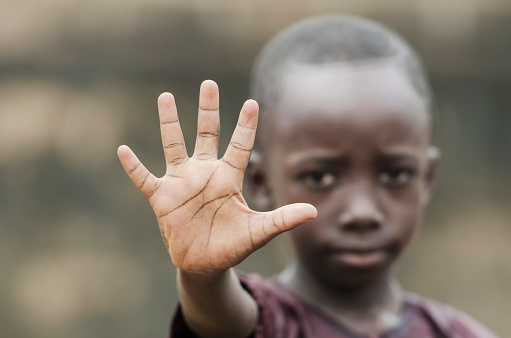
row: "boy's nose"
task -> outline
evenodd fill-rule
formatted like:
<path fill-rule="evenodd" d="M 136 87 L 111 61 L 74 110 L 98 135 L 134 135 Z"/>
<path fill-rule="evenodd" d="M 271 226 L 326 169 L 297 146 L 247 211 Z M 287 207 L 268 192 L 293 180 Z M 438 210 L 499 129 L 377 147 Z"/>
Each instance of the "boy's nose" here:
<path fill-rule="evenodd" d="M 374 197 L 372 194 L 358 194 L 350 198 L 345 209 L 341 213 L 339 216 L 339 222 L 342 230 L 345 231 L 359 232 L 372 231 L 380 229 L 383 223 L 383 215 L 379 209 Z"/>

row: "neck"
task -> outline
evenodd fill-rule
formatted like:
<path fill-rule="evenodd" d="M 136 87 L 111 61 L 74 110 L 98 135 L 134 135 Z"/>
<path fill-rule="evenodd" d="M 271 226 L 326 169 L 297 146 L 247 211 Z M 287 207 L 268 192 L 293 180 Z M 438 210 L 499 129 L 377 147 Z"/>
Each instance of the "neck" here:
<path fill-rule="evenodd" d="M 295 261 L 286 268 L 279 276 L 279 281 L 304 300 L 316 306 L 335 319 L 345 324 L 351 323 L 350 327 L 356 331 L 370 334 L 384 331 L 399 324 L 402 304 L 402 291 L 399 285 L 391 276 L 389 272 L 384 273 L 373 280 L 355 287 L 338 287 L 329 285 L 316 278 L 299 263 Z"/>

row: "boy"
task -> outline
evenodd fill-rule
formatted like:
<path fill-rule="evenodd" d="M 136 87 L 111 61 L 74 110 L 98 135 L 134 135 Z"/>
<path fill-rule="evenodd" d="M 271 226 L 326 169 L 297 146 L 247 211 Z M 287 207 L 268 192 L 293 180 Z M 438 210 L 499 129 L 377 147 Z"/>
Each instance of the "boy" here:
<path fill-rule="evenodd" d="M 245 102 L 230 143 L 223 158 L 217 159 L 219 130 L 218 89 L 214 82 L 205 80 L 200 89 L 197 143 L 191 159 L 187 155 L 172 94 L 164 93 L 158 99 L 162 138 L 167 166 L 166 176 L 157 178 L 150 174 L 126 145 L 119 148 L 118 155 L 130 178 L 151 203 L 157 217 L 161 233 L 172 260 L 177 267 L 180 302 L 170 333 L 172 337 L 399 337 L 494 337 L 488 331 L 466 316 L 446 306 L 403 292 L 392 276 L 391 266 L 405 249 L 417 228 L 435 177 L 438 155 L 431 143 L 433 120 L 432 98 L 419 59 L 407 44 L 386 28 L 361 19 L 342 17 L 326 17 L 300 23 L 278 35 L 263 50 L 254 70 L 252 93 L 261 105 L 262 118 L 257 152 L 250 159 L 258 116 L 258 104 L 251 99 Z M 295 254 L 286 269 L 276 278 L 267 280 L 257 276 L 238 275 L 231 269 L 277 235 L 286 231 Z M 246 186 L 258 207 L 271 212 L 256 212 L 249 209 L 240 193 L 244 174 Z"/>

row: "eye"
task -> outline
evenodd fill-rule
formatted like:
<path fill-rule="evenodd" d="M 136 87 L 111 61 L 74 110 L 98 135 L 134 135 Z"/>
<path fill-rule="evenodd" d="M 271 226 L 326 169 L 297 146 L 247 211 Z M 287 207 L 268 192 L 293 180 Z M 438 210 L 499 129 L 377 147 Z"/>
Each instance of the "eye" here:
<path fill-rule="evenodd" d="M 395 186 L 404 185 L 410 182 L 414 177 L 414 171 L 408 168 L 390 168 L 392 169 L 387 169 L 383 171 L 379 174 L 379 180 L 383 183 L 387 185 L 393 185 Z"/>
<path fill-rule="evenodd" d="M 313 188 L 324 188 L 332 186 L 335 182 L 337 178 L 332 172 L 320 170 L 311 171 L 304 173 L 299 176 L 299 180 L 306 185 Z"/>

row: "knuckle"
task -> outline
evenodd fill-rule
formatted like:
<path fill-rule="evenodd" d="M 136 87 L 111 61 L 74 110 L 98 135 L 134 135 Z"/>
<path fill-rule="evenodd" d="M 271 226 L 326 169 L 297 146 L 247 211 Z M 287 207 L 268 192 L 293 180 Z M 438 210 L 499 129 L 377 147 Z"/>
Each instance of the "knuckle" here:
<path fill-rule="evenodd" d="M 238 150 L 245 152 L 251 152 L 252 150 L 252 148 L 247 148 L 242 144 L 238 142 L 232 141 L 231 140 L 230 144 L 232 147 Z"/>
<path fill-rule="evenodd" d="M 184 146 L 184 143 L 182 142 L 173 142 L 175 143 L 171 143 L 164 146 L 165 149 L 170 149 L 181 146 Z"/>
<path fill-rule="evenodd" d="M 225 159 L 222 159 L 222 161 L 231 167 L 235 169 L 242 170 L 242 168 L 235 165 L 229 161 Z"/>
<path fill-rule="evenodd" d="M 182 157 L 178 157 L 167 161 L 168 164 L 171 165 L 175 165 L 173 166 L 181 164 L 185 162 L 185 158 L 183 155 Z"/>
<path fill-rule="evenodd" d="M 171 125 L 175 124 L 179 122 L 178 120 L 174 120 L 172 121 L 161 121 L 160 124 L 165 126 L 167 125 Z"/>
<path fill-rule="evenodd" d="M 219 108 L 215 106 L 210 107 L 208 106 L 200 106 L 199 109 L 206 112 L 215 112 L 219 111 Z"/>
<path fill-rule="evenodd" d="M 239 123 L 236 125 L 239 127 L 253 131 L 257 130 L 256 129 L 256 128 L 243 125 Z"/>
<path fill-rule="evenodd" d="M 203 131 L 204 132 L 199 132 L 198 135 L 200 137 L 207 138 L 218 137 L 219 135 L 218 133 Z"/>
<path fill-rule="evenodd" d="M 138 188 L 139 190 L 143 188 L 148 179 L 150 175 L 149 171 L 142 180 L 142 181 Z"/>
<path fill-rule="evenodd" d="M 135 167 L 129 170 L 128 174 L 130 175 L 134 173 L 141 165 L 141 164 L 140 160 Z"/>

